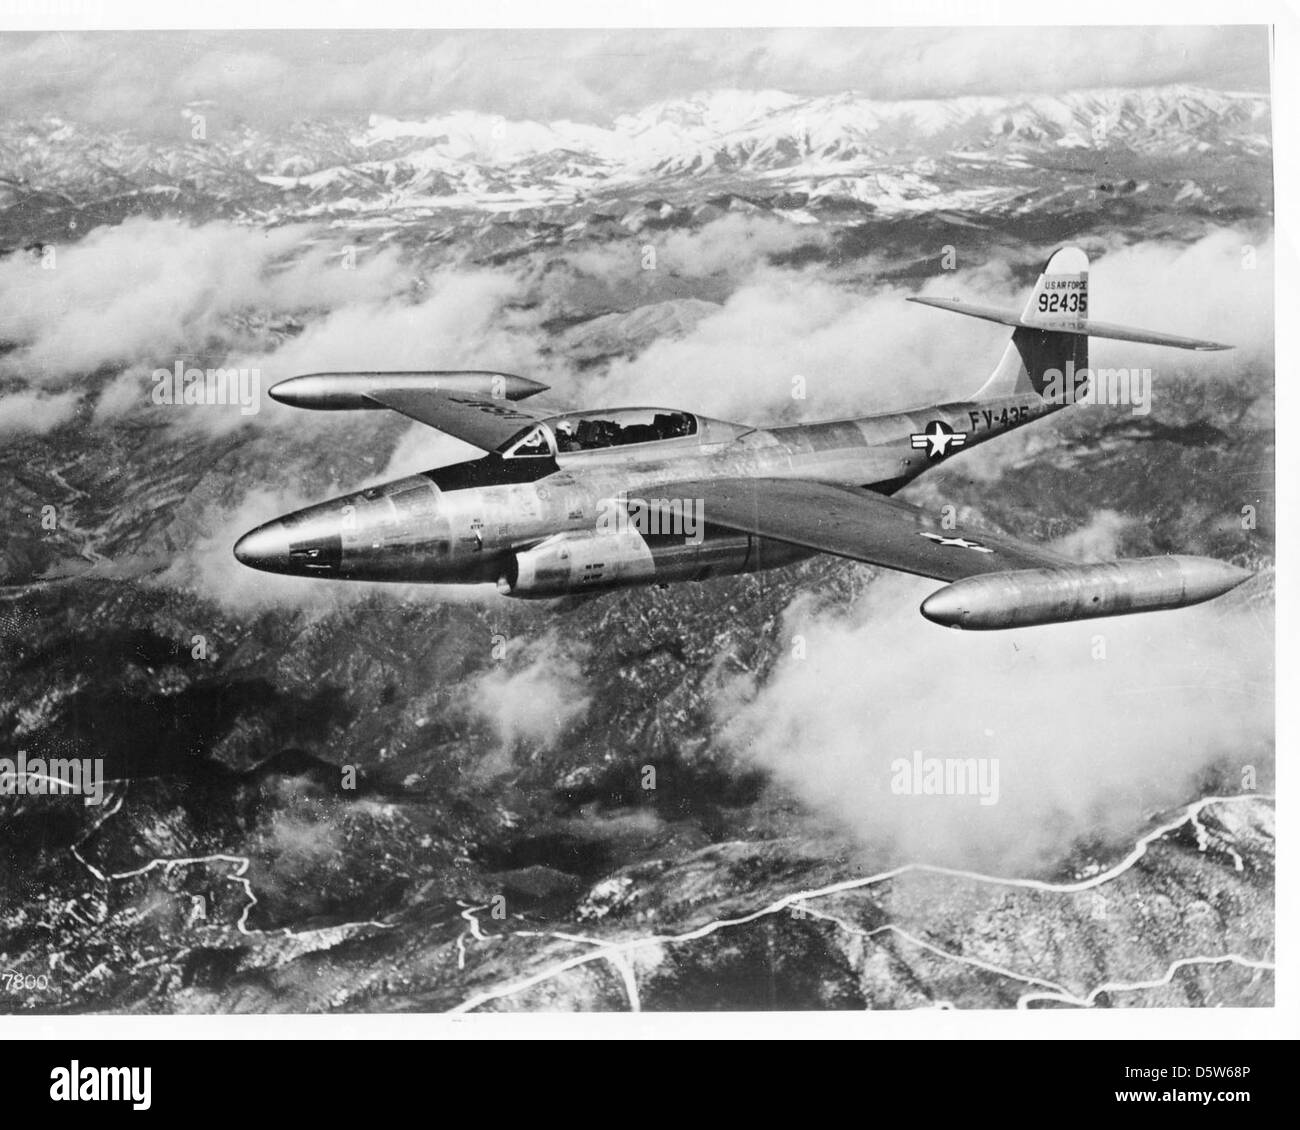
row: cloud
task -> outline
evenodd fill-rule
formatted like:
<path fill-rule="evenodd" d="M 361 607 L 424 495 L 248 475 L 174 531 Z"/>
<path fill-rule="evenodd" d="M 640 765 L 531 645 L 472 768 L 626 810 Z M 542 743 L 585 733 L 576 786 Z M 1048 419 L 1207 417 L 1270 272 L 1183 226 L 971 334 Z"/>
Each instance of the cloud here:
<path fill-rule="evenodd" d="M 473 711 L 490 725 L 498 737 L 505 762 L 517 745 L 550 748 L 573 722 L 585 714 L 592 700 L 582 670 L 582 656 L 572 643 L 562 642 L 555 632 L 535 641 L 513 640 L 503 644 L 502 665 L 483 674 L 469 690 Z"/>
<path fill-rule="evenodd" d="M 17 346 L 0 359 L 0 376 L 33 388 L 98 392 L 93 420 L 98 424 L 147 413 L 172 425 L 216 431 L 302 425 L 302 414 L 260 398 L 256 416 L 245 415 L 239 404 L 169 406 L 161 417 L 151 401 L 155 371 L 189 367 L 257 370 L 261 393 L 281 378 L 312 371 L 479 368 L 518 372 L 558 385 L 561 397 L 571 381 L 562 357 L 554 356 L 545 322 L 582 287 L 574 279 L 597 280 L 608 296 L 626 289 L 629 273 L 640 274 L 639 256 L 601 248 L 575 253 L 566 284 L 534 262 L 506 269 L 443 267 L 423 275 L 394 248 L 361 255 L 354 270 L 342 270 L 339 248 L 311 227 L 294 226 L 263 231 L 220 221 L 201 225 L 138 218 L 92 231 L 78 243 L 54 247 L 53 270 L 31 257 L 14 256 L 0 262 L 0 298 L 5 336 Z M 727 216 L 695 233 L 671 233 L 658 249 L 664 271 L 689 276 L 725 274 L 728 289 L 771 254 L 809 240 L 810 236 L 778 221 Z M 593 298 L 588 292 L 577 297 L 582 308 Z"/>
<path fill-rule="evenodd" d="M 10 118 L 57 115 L 187 136 L 189 126 L 179 113 L 188 103 L 203 102 L 214 127 L 369 113 L 421 117 L 462 109 L 522 118 L 562 118 L 601 123 L 657 100 L 683 97 L 704 89 L 778 89 L 813 95 L 855 90 L 879 99 L 907 99 L 1190 82 L 1230 89 L 1268 89 L 1268 35 L 1264 27 L 1062 27 L 1029 28 L 877 28 L 610 30 L 170 32 L 12 34 L 0 39 L 0 81 Z"/>
<path fill-rule="evenodd" d="M 1110 509 L 1099 509 L 1085 525 L 1054 542 L 1052 548 L 1072 559 L 1086 563 L 1109 561 L 1116 559 L 1123 534 L 1133 523 L 1133 519 Z"/>
<path fill-rule="evenodd" d="M 48 395 L 35 391 L 24 391 L 0 397 L 0 435 L 21 433 L 44 434 L 64 424 L 73 417 L 81 398 L 76 391 L 53 395 Z"/>
<path fill-rule="evenodd" d="M 974 867 L 1010 874 L 1055 863 L 1083 836 L 1127 844 L 1150 815 L 1196 796 L 1199 780 L 1219 762 L 1234 781 L 1245 764 L 1268 767 L 1272 759 L 1272 641 L 1270 623 L 1239 604 L 1215 603 L 1192 609 L 1003 632 L 958 632 L 929 624 L 916 606 L 938 583 L 888 575 L 875 582 L 850 614 L 801 600 L 786 610 L 782 658 L 762 684 L 739 680 L 724 690 L 717 712 L 725 741 L 738 755 L 772 772 L 813 808 L 832 815 L 864 841 L 888 848 L 895 857 Z M 974 796 L 900 794 L 893 790 L 896 759 L 911 760 L 918 749 L 925 758 L 986 758 L 998 760 L 998 803 L 982 806 Z M 796 637 L 801 639 L 807 658 L 793 658 Z"/>
<path fill-rule="evenodd" d="M 634 359 L 612 362 L 602 390 L 607 400 L 633 402 L 653 394 L 652 402 L 688 408 L 745 423 L 823 418 L 902 406 L 920 390 L 937 395 L 959 370 L 968 351 L 950 337 L 923 331 L 903 300 L 906 292 L 887 285 L 864 294 L 812 271 L 761 270 L 727 299 L 721 308 L 680 339 L 657 341 Z"/>
<path fill-rule="evenodd" d="M 894 410 L 971 395 L 992 371 L 1010 334 L 1005 328 L 906 303 L 910 289 L 874 278 L 869 260 L 862 280 L 850 283 L 817 266 L 797 270 L 758 264 L 718 309 L 679 338 L 657 341 L 634 358 L 615 360 L 589 390 L 606 402 L 647 402 L 678 406 L 747 423 L 790 422 Z M 1271 292 L 1273 240 L 1243 229 L 1217 229 L 1191 244 L 1159 243 L 1100 249 L 1089 276 L 1092 311 L 1101 320 L 1236 343 L 1234 352 L 1190 353 L 1097 340 L 1091 354 L 1095 365 L 1153 367 L 1153 398 L 1158 412 L 1161 381 L 1193 373 L 1219 377 L 1239 373 L 1244 364 L 1271 365 L 1273 329 Z M 1016 272 L 1041 268 L 1051 248 L 1019 249 L 1017 256 L 939 275 L 920 286 L 920 294 L 958 298 L 1019 310 L 1029 289 L 1017 281 Z M 1256 267 L 1243 270 L 1243 247 L 1254 249 Z M 803 377 L 804 399 L 795 399 L 795 377 Z"/>
<path fill-rule="evenodd" d="M 774 255 L 801 248 L 830 244 L 831 232 L 819 226 L 794 224 L 772 216 L 735 213 L 721 216 L 693 230 L 673 230 L 666 232 L 645 232 L 630 242 L 594 245 L 564 253 L 563 261 L 570 269 L 599 277 L 612 284 L 622 284 L 621 290 L 645 276 L 647 269 L 646 249 L 653 252 L 652 270 L 665 272 L 677 278 L 702 278 L 720 274 L 732 279 L 741 279 Z"/>
<path fill-rule="evenodd" d="M 541 352 L 545 339 L 538 313 L 512 308 L 525 294 L 523 281 L 515 272 L 467 268 L 432 272 L 418 302 L 396 294 L 370 300 L 360 297 L 313 320 L 301 334 L 264 353 L 241 354 L 231 363 L 260 368 L 274 380 L 302 372 L 380 369 L 481 369 L 524 372 L 532 375 L 548 366 Z"/>
<path fill-rule="evenodd" d="M 800 269 L 772 265 L 773 256 L 828 238 L 826 233 L 766 217 L 726 215 L 693 231 L 655 235 L 656 270 L 643 271 L 636 240 L 536 256 L 507 268 L 442 267 L 423 274 L 394 248 L 362 255 L 354 270 L 341 269 L 340 248 L 309 227 L 256 230 L 220 221 L 199 226 L 144 218 L 93 231 L 76 244 L 55 248 L 54 270 L 22 255 L 0 261 L 0 298 L 5 336 L 17 345 L 0 360 L 0 375 L 23 386 L 66 392 L 73 386 L 101 393 L 94 409 L 97 423 L 151 408 L 152 372 L 175 364 L 258 369 L 261 391 L 288 375 L 319 370 L 481 368 L 523 373 L 555 386 L 555 400 L 574 403 L 661 402 L 747 422 L 787 421 L 888 410 L 970 393 L 990 370 L 1006 336 L 1003 329 L 906 304 L 907 289 L 875 277 L 884 264 L 869 258 L 855 263 L 856 279 L 817 263 Z M 1243 229 L 1218 229 L 1194 243 L 1102 247 L 1092 266 L 1092 297 L 1095 316 L 1234 342 L 1232 354 L 1183 354 L 1103 341 L 1093 343 L 1095 364 L 1152 366 L 1157 407 L 1160 381 L 1189 370 L 1224 374 L 1243 362 L 1267 364 L 1272 352 L 1272 238 Z M 666 289 L 661 297 L 694 293 L 703 279 L 720 307 L 626 359 L 583 373 L 569 363 L 547 322 L 616 307 L 648 277 Z M 1015 271 L 1040 264 L 1050 249 L 1033 248 L 928 280 L 921 292 L 1015 306 L 1025 297 Z M 262 399 L 257 417 L 245 416 L 238 405 L 169 408 L 167 422 L 210 430 L 299 425 L 302 415 Z M 795 377 L 803 378 L 804 399 L 795 399 Z"/>
<path fill-rule="evenodd" d="M 342 270 L 337 249 L 299 225 L 265 230 L 220 221 L 199 225 L 134 217 L 117 226 L 96 228 L 75 244 L 52 247 L 52 257 L 11 256 L 0 261 L 0 330 L 15 347 L 0 360 L 0 376 L 50 388 L 83 387 L 103 369 L 171 369 L 175 363 L 219 366 L 228 349 L 265 339 L 273 315 L 327 311 L 391 295 L 410 283 L 392 249 L 359 259 L 355 270 Z M 113 403 L 126 407 L 119 389 Z"/>
<path fill-rule="evenodd" d="M 1159 376 L 1171 367 L 1227 376 L 1247 365 L 1272 367 L 1274 315 L 1273 296 L 1274 235 L 1243 228 L 1217 228 L 1191 244 L 1153 240 L 1117 249 L 1095 260 L 1090 268 L 1090 314 L 1097 319 L 1212 340 L 1235 346 L 1231 351 L 1192 354 L 1101 339 L 1092 342 L 1089 355 L 1094 365 L 1153 367 L 1153 400 L 1159 405 Z"/>
<path fill-rule="evenodd" d="M 440 467 L 479 458 L 484 454 L 479 448 L 422 424 L 416 424 L 407 430 L 400 439 L 382 472 L 373 480 L 377 484 Z"/>

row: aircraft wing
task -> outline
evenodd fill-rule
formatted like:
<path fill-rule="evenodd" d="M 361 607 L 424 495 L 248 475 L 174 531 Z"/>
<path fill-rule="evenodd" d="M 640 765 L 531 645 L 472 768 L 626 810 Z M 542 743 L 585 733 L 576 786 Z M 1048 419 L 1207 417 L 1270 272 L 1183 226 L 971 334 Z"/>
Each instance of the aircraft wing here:
<path fill-rule="evenodd" d="M 529 430 L 545 416 L 530 411 L 506 400 L 460 392 L 405 388 L 381 388 L 364 392 L 364 398 L 488 451 L 501 451 Z"/>
<path fill-rule="evenodd" d="M 944 528 L 937 517 L 916 507 L 861 488 L 806 480 L 758 478 L 685 481 L 663 484 L 644 490 L 650 496 L 700 500 L 705 522 L 904 572 L 951 582 L 984 573 L 1075 564 L 1049 550 L 983 531 Z"/>

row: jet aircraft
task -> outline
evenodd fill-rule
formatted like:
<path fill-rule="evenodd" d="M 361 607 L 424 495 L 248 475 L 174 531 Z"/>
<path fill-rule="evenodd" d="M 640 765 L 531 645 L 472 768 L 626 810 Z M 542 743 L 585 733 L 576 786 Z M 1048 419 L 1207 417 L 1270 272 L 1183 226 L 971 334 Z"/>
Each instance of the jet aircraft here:
<path fill-rule="evenodd" d="M 268 391 L 280 403 L 313 410 L 390 409 L 483 449 L 483 456 L 344 495 L 271 521 L 245 534 L 233 548 L 239 562 L 268 572 L 341 580 L 494 584 L 508 597 L 555 598 L 639 585 L 692 581 L 771 569 L 823 552 L 948 583 L 923 601 L 920 612 L 935 623 L 970 629 L 998 629 L 1181 607 L 1220 596 L 1252 575 L 1221 560 L 1180 554 L 1078 565 L 1049 549 L 991 531 L 963 528 L 892 496 L 927 470 L 1086 398 L 1089 387 L 1088 342 L 1092 337 L 1194 350 L 1231 348 L 1212 342 L 1093 321 L 1088 318 L 1088 258 L 1080 248 L 1067 246 L 1054 253 L 1019 312 L 924 296 L 910 300 L 1009 326 L 1012 336 L 991 375 L 967 398 L 915 409 L 823 422 L 769 427 L 740 425 L 669 407 L 541 412 L 520 404 L 549 386 L 517 375 L 480 371 L 319 373 L 288 378 Z"/>

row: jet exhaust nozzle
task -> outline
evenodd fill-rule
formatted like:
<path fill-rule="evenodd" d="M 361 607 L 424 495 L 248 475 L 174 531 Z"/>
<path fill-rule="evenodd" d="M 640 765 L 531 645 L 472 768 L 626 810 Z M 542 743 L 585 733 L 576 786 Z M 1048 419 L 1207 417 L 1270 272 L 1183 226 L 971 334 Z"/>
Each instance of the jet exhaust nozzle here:
<path fill-rule="evenodd" d="M 1186 607 L 1221 596 L 1254 575 L 1248 571 L 1212 558 L 1171 555 L 1095 564 L 991 573 L 962 579 L 935 592 L 919 607 L 923 616 L 940 625 L 977 630 L 995 630 Z"/>

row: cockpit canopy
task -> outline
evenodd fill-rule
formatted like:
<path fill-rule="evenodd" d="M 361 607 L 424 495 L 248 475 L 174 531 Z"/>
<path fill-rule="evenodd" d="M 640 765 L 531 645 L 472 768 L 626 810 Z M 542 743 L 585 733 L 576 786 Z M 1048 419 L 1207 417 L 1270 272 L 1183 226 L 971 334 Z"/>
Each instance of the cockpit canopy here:
<path fill-rule="evenodd" d="M 684 439 L 688 444 L 708 446 L 728 443 L 753 431 L 751 427 L 741 426 L 680 410 L 636 407 L 580 411 L 548 417 L 520 435 L 502 454 L 504 459 L 551 459 L 568 455 L 591 453 Z"/>
<path fill-rule="evenodd" d="M 560 454 L 609 448 L 694 436 L 699 430 L 698 418 L 689 412 L 654 408 L 624 408 L 619 409 L 576 412 L 550 418 L 545 422 L 555 436 L 557 449 Z"/>
<path fill-rule="evenodd" d="M 502 456 L 507 459 L 536 457 L 551 458 L 555 453 L 551 436 L 546 427 L 540 424 L 515 442 Z"/>

